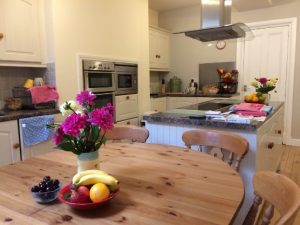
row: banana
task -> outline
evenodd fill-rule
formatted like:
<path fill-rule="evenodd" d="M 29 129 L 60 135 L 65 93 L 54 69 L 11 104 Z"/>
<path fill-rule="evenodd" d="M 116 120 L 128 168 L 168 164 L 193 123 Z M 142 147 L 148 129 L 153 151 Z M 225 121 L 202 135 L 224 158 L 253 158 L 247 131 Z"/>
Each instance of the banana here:
<path fill-rule="evenodd" d="M 72 179 L 72 183 L 75 184 L 84 176 L 91 174 L 107 174 L 107 173 L 101 170 L 87 170 L 79 172 L 78 173 L 74 175 Z"/>
<path fill-rule="evenodd" d="M 119 181 L 115 178 L 114 177 L 107 174 L 89 174 L 84 176 L 79 180 L 80 181 L 74 184 L 77 186 L 83 186 L 92 185 L 98 183 L 102 183 L 106 184 L 109 188 L 111 192 L 114 192 L 118 187 L 118 185 Z"/>

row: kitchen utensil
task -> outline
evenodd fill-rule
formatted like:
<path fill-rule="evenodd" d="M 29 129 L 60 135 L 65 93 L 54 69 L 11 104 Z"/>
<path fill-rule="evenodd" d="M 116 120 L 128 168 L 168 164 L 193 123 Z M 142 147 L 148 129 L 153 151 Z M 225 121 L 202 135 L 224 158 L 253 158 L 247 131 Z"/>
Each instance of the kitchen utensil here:
<path fill-rule="evenodd" d="M 25 81 L 24 88 L 30 89 L 29 88 L 33 87 L 34 81 L 32 79 L 28 79 Z"/>
<path fill-rule="evenodd" d="M 44 81 L 42 77 L 37 77 L 35 78 L 34 79 L 34 86 L 40 86 L 44 85 Z"/>

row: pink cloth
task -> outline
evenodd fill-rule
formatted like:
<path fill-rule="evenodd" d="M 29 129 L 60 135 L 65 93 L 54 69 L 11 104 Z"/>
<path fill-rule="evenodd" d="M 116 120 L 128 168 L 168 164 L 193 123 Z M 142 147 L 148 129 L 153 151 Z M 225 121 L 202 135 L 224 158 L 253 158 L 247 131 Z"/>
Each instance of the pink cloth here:
<path fill-rule="evenodd" d="M 55 87 L 47 85 L 42 85 L 44 86 L 35 86 L 29 89 L 30 92 L 32 97 L 32 102 L 33 104 L 46 103 L 52 101 L 57 101 L 59 97 L 58 92 L 57 92 Z"/>
<path fill-rule="evenodd" d="M 261 111 L 236 111 L 236 114 L 244 116 L 266 116 L 267 114 L 267 112 Z"/>
<path fill-rule="evenodd" d="M 241 103 L 237 105 L 234 108 L 234 110 L 239 111 L 249 111 L 260 112 L 264 105 L 263 104 L 251 103 Z"/>

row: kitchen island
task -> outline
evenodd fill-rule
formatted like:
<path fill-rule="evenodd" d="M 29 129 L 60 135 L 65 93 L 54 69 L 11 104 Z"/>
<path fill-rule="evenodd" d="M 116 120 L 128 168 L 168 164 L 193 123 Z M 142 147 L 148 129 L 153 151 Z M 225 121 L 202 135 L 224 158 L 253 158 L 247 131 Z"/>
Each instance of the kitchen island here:
<path fill-rule="evenodd" d="M 270 170 L 275 171 L 279 169 L 282 151 L 283 119 L 283 103 L 279 102 L 272 102 L 269 104 L 273 106 L 273 111 L 267 116 L 265 122 L 253 121 L 248 124 L 230 123 L 223 121 L 216 121 L 204 118 L 204 110 L 194 111 L 194 115 L 190 113 L 187 109 L 180 109 L 157 113 L 144 116 L 145 126 L 149 131 L 150 134 L 147 142 L 150 143 L 169 144 L 179 146 L 184 146 L 182 139 L 182 135 L 184 131 L 195 129 L 199 129 L 220 130 L 234 133 L 244 137 L 249 141 L 249 150 L 242 161 L 239 174 L 240 173 L 243 179 L 245 186 L 245 197 L 243 205 L 240 212 L 237 216 L 236 220 L 234 224 L 241 224 L 245 216 L 251 205 L 253 197 L 252 179 L 255 171 L 262 170 Z M 235 100 L 223 101 L 231 104 L 237 103 L 239 102 Z M 198 104 L 201 110 L 201 104 L 207 104 L 205 102 Z"/>

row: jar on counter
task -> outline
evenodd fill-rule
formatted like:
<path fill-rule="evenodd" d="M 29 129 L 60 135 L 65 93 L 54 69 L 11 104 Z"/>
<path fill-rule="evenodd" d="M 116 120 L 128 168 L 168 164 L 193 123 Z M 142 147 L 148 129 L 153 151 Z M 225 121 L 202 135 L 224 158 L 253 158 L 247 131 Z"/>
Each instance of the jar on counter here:
<path fill-rule="evenodd" d="M 171 78 L 169 82 L 170 92 L 181 92 L 181 79 L 175 76 L 172 78 Z"/>
<path fill-rule="evenodd" d="M 162 93 L 160 94 L 165 94 L 166 90 L 165 81 L 166 80 L 162 79 L 161 88 L 160 92 Z"/>

